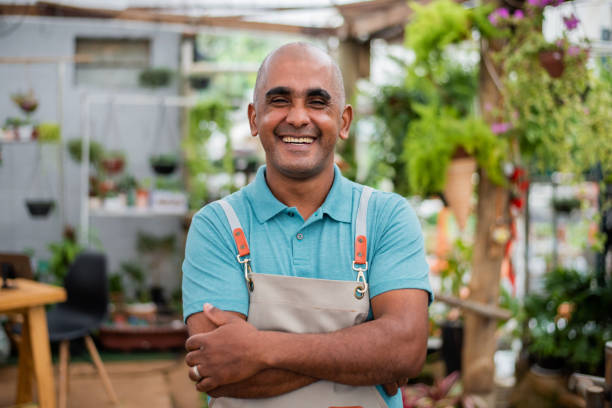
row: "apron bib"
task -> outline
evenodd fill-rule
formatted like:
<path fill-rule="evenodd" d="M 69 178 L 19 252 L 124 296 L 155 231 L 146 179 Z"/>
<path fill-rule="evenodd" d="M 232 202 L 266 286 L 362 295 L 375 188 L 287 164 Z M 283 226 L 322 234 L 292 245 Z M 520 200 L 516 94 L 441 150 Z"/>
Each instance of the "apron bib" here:
<path fill-rule="evenodd" d="M 369 292 L 364 273 L 367 269 L 366 224 L 367 204 L 372 191 L 369 187 L 364 187 L 359 204 L 356 226 L 355 255 L 353 267 L 357 274 L 357 281 L 343 281 L 307 278 L 258 273 L 253 273 L 250 267 L 249 248 L 239 221 L 232 207 L 224 200 L 219 201 L 228 219 L 238 251 L 237 259 L 244 267 L 245 279 L 250 292 L 248 322 L 260 330 L 278 331 L 294 333 L 326 333 L 363 323 L 367 318 L 369 311 Z M 352 386 L 321 380 L 297 390 L 271 398 L 253 399 L 219 398 L 210 400 L 210 408 L 241 408 L 245 407 L 266 408 L 314 408 L 343 407 L 388 408 L 375 386 Z"/>

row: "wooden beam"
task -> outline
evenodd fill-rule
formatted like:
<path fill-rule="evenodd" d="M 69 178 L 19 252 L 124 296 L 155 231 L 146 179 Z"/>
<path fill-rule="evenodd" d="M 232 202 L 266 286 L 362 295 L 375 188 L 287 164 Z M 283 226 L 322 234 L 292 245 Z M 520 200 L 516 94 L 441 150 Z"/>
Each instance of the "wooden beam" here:
<path fill-rule="evenodd" d="M 10 5 L 4 4 L 0 5 L 0 15 L 16 15 L 79 18 L 94 18 L 174 24 L 189 26 L 194 31 L 202 27 L 214 27 L 247 30 L 279 32 L 316 37 L 321 36 L 333 36 L 337 35 L 337 29 L 332 27 L 308 27 L 284 24 L 270 23 L 244 20 L 244 16 L 219 17 L 201 16 L 194 17 L 187 15 L 150 11 L 139 8 L 118 10 L 80 7 L 40 1 L 32 5 Z"/>
<path fill-rule="evenodd" d="M 440 294 L 436 294 L 435 299 L 443 302 L 452 306 L 459 307 L 467 311 L 472 312 L 484 317 L 499 320 L 509 320 L 512 316 L 511 312 L 505 309 L 500 308 L 494 305 L 486 304 L 471 300 L 463 300 L 454 296 Z"/>
<path fill-rule="evenodd" d="M 406 1 L 385 1 L 384 3 L 375 1 L 373 6 L 356 8 L 341 6 L 337 7 L 345 20 L 344 28 L 340 32 L 347 37 L 362 39 L 371 37 L 373 34 L 398 25 L 402 26 L 407 23 L 412 12 Z"/>

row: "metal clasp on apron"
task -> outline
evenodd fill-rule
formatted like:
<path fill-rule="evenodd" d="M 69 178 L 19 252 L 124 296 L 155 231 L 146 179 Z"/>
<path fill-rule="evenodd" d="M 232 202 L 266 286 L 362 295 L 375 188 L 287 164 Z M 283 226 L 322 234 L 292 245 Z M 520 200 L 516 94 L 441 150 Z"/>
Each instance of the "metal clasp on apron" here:
<path fill-rule="evenodd" d="M 368 289 L 368 284 L 366 280 L 364 272 L 368 270 L 368 264 L 366 260 L 364 267 L 360 267 L 356 266 L 356 261 L 353 261 L 352 265 L 352 269 L 358 272 L 357 281 L 358 285 L 355 290 L 354 296 L 358 299 L 362 299 L 367 291 Z"/>
<path fill-rule="evenodd" d="M 247 285 L 248 289 L 252 292 L 254 288 L 254 284 L 252 280 L 249 275 L 252 271 L 250 263 L 250 258 L 246 258 L 242 259 L 241 258 L 240 254 L 237 254 L 237 259 L 239 263 L 244 265 L 244 275 Z"/>

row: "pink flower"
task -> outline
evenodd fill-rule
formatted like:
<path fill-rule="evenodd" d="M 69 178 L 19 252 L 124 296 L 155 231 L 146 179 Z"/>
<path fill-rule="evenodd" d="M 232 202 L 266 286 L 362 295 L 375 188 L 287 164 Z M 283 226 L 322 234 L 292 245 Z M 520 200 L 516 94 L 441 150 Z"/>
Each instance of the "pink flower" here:
<path fill-rule="evenodd" d="M 582 48 L 578 46 L 573 45 L 568 47 L 567 52 L 568 56 L 573 57 L 580 55 L 582 51 Z"/>
<path fill-rule="evenodd" d="M 508 132 L 512 127 L 513 126 L 509 123 L 505 122 L 497 122 L 491 124 L 491 131 L 495 134 L 500 134 Z"/>
<path fill-rule="evenodd" d="M 524 18 L 524 14 L 522 10 L 516 10 L 513 15 L 513 18 L 518 21 L 518 20 L 522 20 Z"/>
<path fill-rule="evenodd" d="M 567 30 L 571 30 L 575 29 L 580 21 L 573 13 L 568 17 L 563 16 L 563 21 Z"/>
<path fill-rule="evenodd" d="M 504 19 L 508 19 L 510 18 L 510 14 L 507 8 L 498 8 L 491 13 L 488 18 L 492 25 L 497 25 L 499 21 Z"/>
<path fill-rule="evenodd" d="M 487 112 L 490 112 L 493 108 L 493 106 L 490 102 L 486 102 L 484 106 L 484 110 Z"/>

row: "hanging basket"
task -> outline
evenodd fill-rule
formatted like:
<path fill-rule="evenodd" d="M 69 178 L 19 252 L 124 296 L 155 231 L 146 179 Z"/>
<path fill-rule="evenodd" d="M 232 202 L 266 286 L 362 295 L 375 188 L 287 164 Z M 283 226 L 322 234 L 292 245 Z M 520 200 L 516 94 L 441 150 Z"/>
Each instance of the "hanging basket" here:
<path fill-rule="evenodd" d="M 454 215 L 461 230 L 464 229 L 471 210 L 471 200 L 473 191 L 472 176 L 477 167 L 475 158 L 469 156 L 467 157 L 461 157 L 452 159 L 448 167 L 446 177 L 446 184 L 444 190 L 444 195 L 450 208 Z"/>
<path fill-rule="evenodd" d="M 120 173 L 123 169 L 125 165 L 125 161 L 124 157 L 118 156 L 108 157 L 102 159 L 101 165 L 108 174 L 113 174 Z"/>
<path fill-rule="evenodd" d="M 32 217 L 39 218 L 47 217 L 55 205 L 55 200 L 34 199 L 30 199 L 25 202 L 27 208 L 29 213 Z"/>
<path fill-rule="evenodd" d="M 170 175 L 175 171 L 178 166 L 178 158 L 173 155 L 160 155 L 158 156 L 152 156 L 150 159 L 150 164 L 154 172 L 159 175 Z"/>
<path fill-rule="evenodd" d="M 565 68 L 564 59 L 564 54 L 562 49 L 558 49 L 543 51 L 539 53 L 539 60 L 541 65 L 548 73 L 552 78 L 559 78 L 563 73 Z"/>

